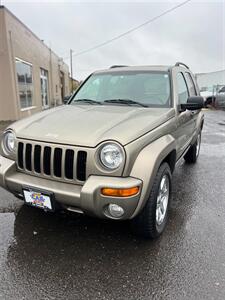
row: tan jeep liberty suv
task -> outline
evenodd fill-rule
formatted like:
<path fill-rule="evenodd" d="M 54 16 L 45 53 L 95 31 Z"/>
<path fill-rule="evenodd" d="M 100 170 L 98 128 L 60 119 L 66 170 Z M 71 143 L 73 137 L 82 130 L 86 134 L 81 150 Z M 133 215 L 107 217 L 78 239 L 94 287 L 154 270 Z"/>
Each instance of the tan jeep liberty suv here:
<path fill-rule="evenodd" d="M 0 185 L 18 197 L 24 200 L 26 204 L 48 211 L 59 209 L 88 214 L 97 217 L 118 220 L 130 220 L 132 230 L 137 234 L 150 238 L 156 238 L 163 232 L 168 218 L 168 209 L 171 196 L 171 177 L 178 160 L 183 157 L 187 163 L 195 163 L 199 154 L 204 117 L 201 111 L 203 104 L 203 98 L 199 96 L 199 90 L 193 75 L 187 66 L 182 63 L 177 63 L 173 66 L 144 66 L 138 67 L 114 66 L 106 70 L 95 72 L 89 76 L 75 92 L 66 105 L 47 110 L 16 122 L 7 128 L 1 137 L 0 160 Z"/>

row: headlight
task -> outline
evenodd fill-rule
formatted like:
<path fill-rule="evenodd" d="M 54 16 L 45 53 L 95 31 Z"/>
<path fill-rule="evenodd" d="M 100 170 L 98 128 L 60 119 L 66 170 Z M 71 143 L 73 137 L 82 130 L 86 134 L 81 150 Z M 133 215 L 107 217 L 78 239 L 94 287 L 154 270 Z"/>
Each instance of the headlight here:
<path fill-rule="evenodd" d="M 4 148 L 7 153 L 8 154 L 12 154 L 15 150 L 16 143 L 16 139 L 15 135 L 12 131 L 8 131 L 6 132 L 5 133 L 3 139 L 3 144 Z"/>
<path fill-rule="evenodd" d="M 100 151 L 100 160 L 103 165 L 104 166 L 109 169 L 113 170 L 116 169 L 123 163 L 124 159 L 124 153 L 122 147 L 116 144 L 112 143 L 108 143 L 103 146 Z"/>

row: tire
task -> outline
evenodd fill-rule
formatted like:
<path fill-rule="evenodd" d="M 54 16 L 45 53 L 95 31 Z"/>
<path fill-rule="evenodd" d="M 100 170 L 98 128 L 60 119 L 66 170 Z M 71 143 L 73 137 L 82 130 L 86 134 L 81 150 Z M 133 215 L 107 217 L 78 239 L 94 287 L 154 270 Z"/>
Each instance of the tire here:
<path fill-rule="evenodd" d="M 190 148 L 186 154 L 185 153 L 184 159 L 186 163 L 191 164 L 196 163 L 197 159 L 199 155 L 201 142 L 201 132 L 200 132 L 197 137 L 196 141 Z"/>
<path fill-rule="evenodd" d="M 158 171 L 154 180 L 153 186 L 146 204 L 141 213 L 131 220 L 131 226 L 132 230 L 136 235 L 141 236 L 145 238 L 152 239 L 159 237 L 164 230 L 167 222 L 169 205 L 171 193 L 171 181 L 172 177 L 170 168 L 167 163 L 163 163 L 160 167 Z M 161 190 L 160 187 L 163 180 L 166 180 L 168 195 L 167 203 L 163 220 L 160 222 L 159 218 L 161 209 L 159 203 L 157 204 L 159 196 Z"/>

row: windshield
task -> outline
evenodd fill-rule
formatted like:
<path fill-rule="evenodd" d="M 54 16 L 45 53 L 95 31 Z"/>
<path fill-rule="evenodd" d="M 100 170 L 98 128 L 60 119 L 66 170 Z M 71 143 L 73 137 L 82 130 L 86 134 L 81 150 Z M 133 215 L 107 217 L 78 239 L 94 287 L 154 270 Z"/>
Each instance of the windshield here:
<path fill-rule="evenodd" d="M 170 107 L 170 85 L 169 74 L 168 72 L 130 71 L 121 71 L 106 73 L 93 74 L 75 94 L 70 104 L 100 104 L 119 105 L 123 104 L 130 105 L 136 105 L 140 102 L 143 106 L 154 107 Z"/>

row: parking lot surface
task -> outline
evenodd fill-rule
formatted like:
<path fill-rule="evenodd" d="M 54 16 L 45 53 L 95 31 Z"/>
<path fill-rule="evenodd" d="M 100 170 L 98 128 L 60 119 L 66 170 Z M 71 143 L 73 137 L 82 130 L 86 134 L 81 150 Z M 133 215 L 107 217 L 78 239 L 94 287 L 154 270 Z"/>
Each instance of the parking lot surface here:
<path fill-rule="evenodd" d="M 0 188 L 0 299 L 152 299 L 225 299 L 225 112 L 219 111 L 205 111 L 205 122 L 199 159 L 196 165 L 186 165 L 183 161 L 179 162 L 173 177 L 173 193 L 169 221 L 166 231 L 158 240 L 148 241 L 132 236 L 127 222 L 116 222 L 104 221 L 82 216 L 63 214 L 47 214 L 40 210 L 27 207 L 20 201 L 7 192 Z"/>

